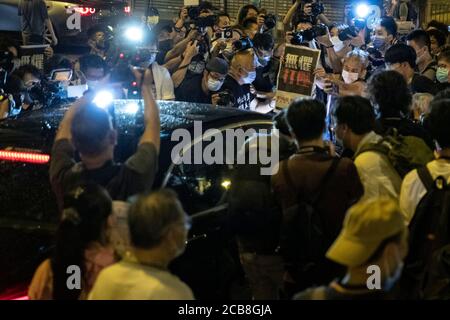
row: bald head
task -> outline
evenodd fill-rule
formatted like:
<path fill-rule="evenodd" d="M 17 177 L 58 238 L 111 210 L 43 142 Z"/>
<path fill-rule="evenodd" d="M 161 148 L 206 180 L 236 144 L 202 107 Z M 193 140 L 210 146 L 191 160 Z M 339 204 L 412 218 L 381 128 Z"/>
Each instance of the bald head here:
<path fill-rule="evenodd" d="M 255 72 L 257 64 L 256 63 L 257 59 L 253 49 L 248 49 L 250 50 L 240 51 L 235 54 L 231 62 L 230 75 L 237 80 L 240 85 L 245 83 L 244 79 L 249 76 L 249 74 Z"/>

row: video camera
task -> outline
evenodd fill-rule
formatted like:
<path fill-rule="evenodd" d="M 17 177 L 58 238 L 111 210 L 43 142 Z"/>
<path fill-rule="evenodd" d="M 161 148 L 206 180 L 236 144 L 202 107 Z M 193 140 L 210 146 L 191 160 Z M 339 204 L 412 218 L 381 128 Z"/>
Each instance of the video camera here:
<path fill-rule="evenodd" d="M 303 30 L 296 32 L 295 31 L 292 35 L 293 37 L 291 41 L 291 44 L 296 45 L 300 45 L 306 42 L 307 42 L 311 41 L 317 37 L 326 35 L 328 31 L 328 27 L 323 24 L 317 24 L 319 25 L 314 25 L 311 29 Z"/>

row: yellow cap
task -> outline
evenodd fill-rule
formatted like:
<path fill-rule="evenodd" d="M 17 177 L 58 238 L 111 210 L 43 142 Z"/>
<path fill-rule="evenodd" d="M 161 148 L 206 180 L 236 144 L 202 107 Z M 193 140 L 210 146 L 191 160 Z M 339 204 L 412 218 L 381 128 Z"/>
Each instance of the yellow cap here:
<path fill-rule="evenodd" d="M 369 260 L 379 247 L 384 240 L 395 235 L 406 231 L 406 227 L 396 201 L 390 198 L 384 197 L 370 199 L 366 201 L 358 203 L 349 209 L 344 220 L 344 224 L 340 234 L 335 241 L 326 254 L 326 257 L 340 264 L 350 267 L 355 267 L 365 264 Z"/>

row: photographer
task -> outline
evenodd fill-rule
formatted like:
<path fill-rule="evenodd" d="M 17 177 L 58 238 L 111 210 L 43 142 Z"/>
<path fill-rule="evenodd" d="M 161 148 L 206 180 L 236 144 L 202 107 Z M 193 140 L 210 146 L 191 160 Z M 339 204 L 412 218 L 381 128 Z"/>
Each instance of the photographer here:
<path fill-rule="evenodd" d="M 35 96 L 32 91 L 39 89 L 39 86 L 43 77 L 42 73 L 33 65 L 24 65 L 19 68 L 12 73 L 9 77 L 7 81 L 6 87 L 6 91 L 14 96 L 16 110 L 21 112 L 30 111 L 43 107 L 35 101 Z"/>
<path fill-rule="evenodd" d="M 253 40 L 254 36 L 258 33 L 259 29 L 257 18 L 253 17 L 252 17 L 245 19 L 242 24 L 242 30 L 244 34 L 244 35 Z"/>
<path fill-rule="evenodd" d="M 304 3 L 302 7 L 302 0 L 296 0 L 296 1 L 289 10 L 283 20 L 283 25 L 288 29 L 293 29 L 293 27 L 298 25 L 301 20 L 308 20 L 311 24 L 315 24 L 319 21 L 323 23 L 327 26 L 331 24 L 330 20 L 323 14 L 323 5 L 319 1 L 315 0 L 303 0 Z"/>
<path fill-rule="evenodd" d="M 219 98 L 217 94 L 213 94 L 220 90 L 228 73 L 228 63 L 224 60 L 220 58 L 213 58 L 208 63 L 205 70 L 202 75 L 193 75 L 184 79 L 184 80 L 175 91 L 177 101 L 183 101 L 187 102 L 211 104 L 216 105 Z"/>
<path fill-rule="evenodd" d="M 111 68 L 113 62 L 112 62 L 115 58 L 115 49 L 113 44 L 108 38 L 108 34 L 107 29 L 100 25 L 96 25 L 92 27 L 87 31 L 88 40 L 87 44 L 90 49 L 90 54 L 94 54 L 99 56 L 103 59 L 108 63 Z"/>
<path fill-rule="evenodd" d="M 104 79 L 108 72 L 108 68 L 104 60 L 99 57 L 99 56 L 91 54 L 83 56 L 79 59 L 77 70 L 76 72 L 79 80 L 79 84 L 87 84 L 89 89 L 95 90 L 98 86 L 99 82 Z"/>
<path fill-rule="evenodd" d="M 229 72 L 222 87 L 221 92 L 228 92 L 235 100 L 232 106 L 236 108 L 249 110 L 251 101 L 253 100 L 253 96 L 251 92 L 251 85 L 256 78 L 256 72 L 257 60 L 255 52 L 251 49 L 236 52 L 231 61 Z"/>
<path fill-rule="evenodd" d="M 114 149 L 117 142 L 117 132 L 112 126 L 110 116 L 107 111 L 94 105 L 92 101 L 94 97 L 93 93 L 89 93 L 77 101 L 68 109 L 59 127 L 52 150 L 50 168 L 50 181 L 58 200 L 59 208 L 63 208 L 63 197 L 66 192 L 83 183 L 96 183 L 106 188 L 113 200 L 125 200 L 138 193 L 147 192 L 151 189 L 157 169 L 160 140 L 160 126 L 159 109 L 151 90 L 153 75 L 150 69 L 146 69 L 142 83 L 139 83 L 143 75 L 135 69 L 134 74 L 141 89 L 144 105 L 144 121 L 145 129 L 135 153 L 123 164 L 114 163 Z M 75 150 L 79 153 L 82 162 L 76 163 L 74 157 Z"/>
<path fill-rule="evenodd" d="M 258 108 L 261 105 L 270 105 L 275 96 L 277 76 L 280 64 L 280 60 L 274 58 L 274 40 L 271 34 L 267 33 L 257 33 L 253 40 L 254 50 L 258 59 L 259 66 L 256 70 L 256 78 L 253 84 L 255 89 L 258 102 Z"/>

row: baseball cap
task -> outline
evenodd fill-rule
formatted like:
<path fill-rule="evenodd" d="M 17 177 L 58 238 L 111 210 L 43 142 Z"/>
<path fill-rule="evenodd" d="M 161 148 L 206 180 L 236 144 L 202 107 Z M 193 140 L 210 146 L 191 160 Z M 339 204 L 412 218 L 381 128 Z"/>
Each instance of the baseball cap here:
<path fill-rule="evenodd" d="M 210 72 L 216 72 L 222 74 L 227 74 L 228 72 L 229 67 L 227 62 L 224 59 L 218 58 L 217 57 L 215 58 L 210 59 L 206 66 L 206 69 Z"/>
<path fill-rule="evenodd" d="M 358 203 L 349 209 L 344 220 L 343 228 L 341 232 L 326 254 L 326 257 L 335 262 L 350 267 L 360 266 L 366 263 L 373 255 L 383 242 L 385 240 L 397 234 L 406 232 L 406 226 L 402 215 L 395 200 L 387 197 L 371 199 Z"/>

